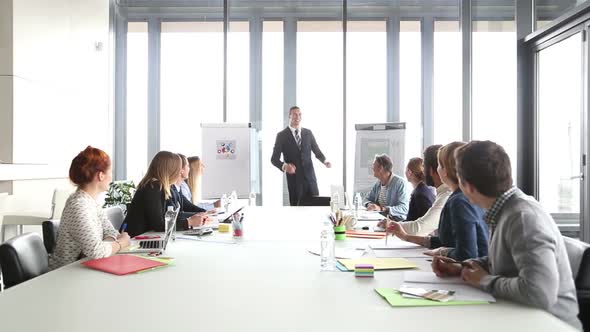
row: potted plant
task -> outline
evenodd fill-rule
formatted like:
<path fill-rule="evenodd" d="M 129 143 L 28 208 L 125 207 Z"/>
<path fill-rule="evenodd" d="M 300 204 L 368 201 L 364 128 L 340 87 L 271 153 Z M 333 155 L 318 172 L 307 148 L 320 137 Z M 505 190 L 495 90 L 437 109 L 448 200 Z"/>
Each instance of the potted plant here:
<path fill-rule="evenodd" d="M 116 181 L 111 183 L 108 191 L 105 198 L 105 202 L 103 206 L 105 208 L 113 206 L 121 206 L 126 213 L 128 204 L 130 204 L 135 193 L 136 187 L 133 181 Z"/>

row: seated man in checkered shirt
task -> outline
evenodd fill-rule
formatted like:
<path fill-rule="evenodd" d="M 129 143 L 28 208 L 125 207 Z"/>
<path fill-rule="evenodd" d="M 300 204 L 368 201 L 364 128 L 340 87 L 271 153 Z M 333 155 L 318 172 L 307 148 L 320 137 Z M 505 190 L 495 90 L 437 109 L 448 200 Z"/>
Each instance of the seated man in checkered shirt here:
<path fill-rule="evenodd" d="M 491 236 L 488 256 L 468 261 L 468 267 L 463 267 L 447 257 L 434 257 L 432 265 L 434 272 L 440 276 L 461 275 L 464 280 L 473 286 L 478 287 L 496 296 L 545 310 L 579 330 L 583 328 L 578 318 L 578 306 L 575 286 L 564 241 L 553 219 L 534 198 L 526 195 L 512 184 L 510 160 L 503 148 L 495 143 L 488 141 L 473 141 L 455 152 L 460 188 L 472 203 L 488 210 L 485 219 L 490 228 Z"/>

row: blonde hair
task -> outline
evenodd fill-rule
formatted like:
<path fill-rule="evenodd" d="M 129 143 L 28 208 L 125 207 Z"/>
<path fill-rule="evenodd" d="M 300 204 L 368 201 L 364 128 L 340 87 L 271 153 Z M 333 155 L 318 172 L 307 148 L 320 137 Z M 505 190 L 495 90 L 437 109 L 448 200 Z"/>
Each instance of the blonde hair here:
<path fill-rule="evenodd" d="M 454 156 L 454 152 L 466 144 L 465 142 L 460 142 L 456 141 L 448 144 L 444 146 L 440 149 L 438 153 L 438 157 L 439 165 L 444 168 L 447 174 L 447 178 L 453 182 L 454 184 L 458 184 L 458 180 L 456 166 L 456 161 Z"/>
<path fill-rule="evenodd" d="M 198 156 L 188 157 L 189 168 L 190 168 L 187 181 L 190 190 L 192 195 L 192 200 L 193 204 L 197 204 L 201 198 L 201 190 L 200 192 L 202 177 L 202 164 L 200 159 Z"/>
<path fill-rule="evenodd" d="M 153 158 L 149 166 L 146 174 L 139 184 L 137 189 L 141 189 L 155 182 L 159 182 L 160 186 L 160 190 L 163 190 L 165 194 L 165 199 L 170 199 L 171 195 L 171 186 L 177 179 L 181 170 L 182 162 L 179 155 L 168 151 L 160 151 Z"/>

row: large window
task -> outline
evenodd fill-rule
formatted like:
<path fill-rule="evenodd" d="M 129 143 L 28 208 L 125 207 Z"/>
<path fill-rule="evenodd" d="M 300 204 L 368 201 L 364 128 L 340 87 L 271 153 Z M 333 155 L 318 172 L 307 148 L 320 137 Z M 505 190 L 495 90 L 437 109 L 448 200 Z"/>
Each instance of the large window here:
<path fill-rule="evenodd" d="M 410 158 L 417 157 L 422 155 L 422 101 L 421 86 L 422 82 L 421 30 L 421 25 L 420 21 L 402 21 L 400 24 L 400 47 L 399 51 L 400 57 L 400 120 L 406 123 L 406 134 L 405 157 L 403 161 L 404 168 Z M 391 156 L 395 159 L 399 156 Z M 405 177 L 403 173 L 398 175 Z"/>
<path fill-rule="evenodd" d="M 433 83 L 434 143 L 444 145 L 454 141 L 462 141 L 462 135 L 462 51 L 461 34 L 458 21 L 436 21 L 434 27 L 434 64 Z"/>
<path fill-rule="evenodd" d="M 266 206 L 283 206 L 283 173 L 275 167 L 270 162 L 276 136 L 277 133 L 284 128 L 284 123 L 283 116 L 284 112 L 283 99 L 283 67 L 284 51 L 283 22 L 279 21 L 265 21 L 263 24 L 263 34 L 262 57 L 263 61 L 262 70 L 262 120 L 261 125 L 262 153 L 262 203 Z"/>
<path fill-rule="evenodd" d="M 330 195 L 330 184 L 342 184 L 343 176 L 343 46 L 342 25 L 341 21 L 299 21 L 297 27 L 297 103 L 302 113 L 302 126 L 311 129 L 321 150 L 332 164 L 332 168 L 328 169 L 314 157 L 314 166 L 318 182 L 319 194 L 323 196 Z"/>
<path fill-rule="evenodd" d="M 538 52 L 538 108 L 539 134 L 538 140 L 539 156 L 539 199 L 542 205 L 551 213 L 565 213 L 577 216 L 580 211 L 580 153 L 582 115 L 582 84 L 583 80 L 582 63 L 582 37 L 580 33 Z"/>
<path fill-rule="evenodd" d="M 587 0 L 534 0 L 535 7 L 536 21 L 536 28 L 538 29 L 543 27 L 563 14 L 572 9 L 587 2 Z"/>
<path fill-rule="evenodd" d="M 386 105 L 387 101 L 386 88 L 386 70 L 387 66 L 386 53 L 386 21 L 349 21 L 348 25 L 347 46 L 347 129 L 346 135 L 347 151 L 347 187 L 351 192 L 354 183 L 356 133 L 354 124 L 367 123 L 385 123 L 387 119 Z M 328 150 L 331 159 L 332 151 Z"/>
<path fill-rule="evenodd" d="M 201 155 L 201 123 L 223 122 L 223 22 L 163 22 L 161 36 L 161 89 L 160 143 L 161 149 L 188 155 Z"/>
<path fill-rule="evenodd" d="M 491 140 L 503 146 L 511 160 L 513 177 L 516 181 L 517 144 L 516 79 L 516 37 L 514 21 L 475 21 L 473 25 L 472 52 L 472 138 L 479 140 Z"/>
<path fill-rule="evenodd" d="M 230 22 L 229 27 L 228 39 L 227 82 L 227 118 L 228 122 L 238 123 L 247 123 L 250 119 L 249 105 L 250 85 L 250 71 L 249 22 Z"/>
<path fill-rule="evenodd" d="M 126 154 L 127 179 L 134 180 L 136 184 L 140 181 L 147 169 L 148 162 L 147 158 L 147 142 L 148 136 L 147 125 L 148 53 L 148 26 L 147 22 L 128 22 L 127 45 L 127 116 L 127 133 L 126 137 L 127 143 Z"/>

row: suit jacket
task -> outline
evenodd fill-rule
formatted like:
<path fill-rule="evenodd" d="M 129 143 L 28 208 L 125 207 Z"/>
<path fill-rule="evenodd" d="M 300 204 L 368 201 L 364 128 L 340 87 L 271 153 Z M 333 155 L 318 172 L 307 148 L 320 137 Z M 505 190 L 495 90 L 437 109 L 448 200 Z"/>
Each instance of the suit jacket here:
<path fill-rule="evenodd" d="M 313 152 L 316 158 L 323 163 L 326 159 L 324 155 L 318 146 L 313 134 L 309 129 L 301 128 L 301 150 L 298 146 L 289 127 L 278 133 L 276 139 L 271 160 L 272 164 L 282 171 L 283 163 L 289 163 L 294 164 L 296 168 L 296 174 L 287 174 L 287 180 L 291 205 L 297 205 L 302 195 L 308 194 L 312 196 L 318 195 L 317 181 L 310 152 Z M 283 161 L 279 158 L 283 155 Z M 303 191 L 307 188 L 307 192 Z"/>
<path fill-rule="evenodd" d="M 427 186 L 424 182 L 420 182 L 417 186 L 413 191 L 411 195 L 409 204 L 409 208 L 406 220 L 411 221 L 418 219 L 425 215 L 427 211 L 431 208 L 435 199 L 435 195 L 432 188 Z"/>
<path fill-rule="evenodd" d="M 188 223 L 187 219 L 199 212 L 204 212 L 207 211 L 195 205 L 189 200 L 183 194 L 179 192 L 175 185 L 171 185 L 171 192 L 172 196 L 167 205 L 180 206 L 180 211 L 177 218 L 177 227 L 178 231 L 182 229 L 178 227 L 178 225 L 182 225 L 186 224 L 188 228 Z M 182 228 L 183 230 L 187 228 Z"/>

